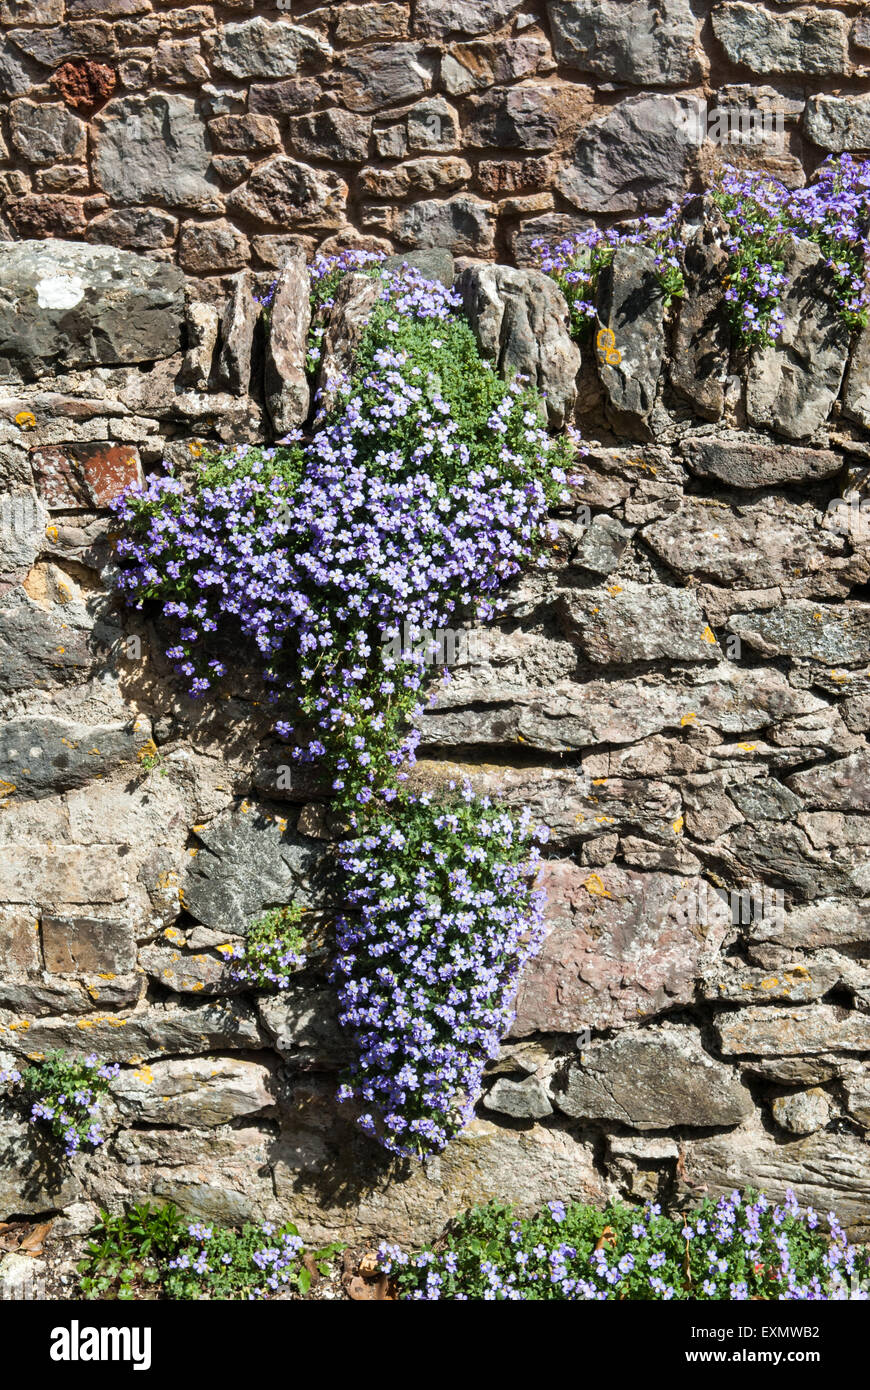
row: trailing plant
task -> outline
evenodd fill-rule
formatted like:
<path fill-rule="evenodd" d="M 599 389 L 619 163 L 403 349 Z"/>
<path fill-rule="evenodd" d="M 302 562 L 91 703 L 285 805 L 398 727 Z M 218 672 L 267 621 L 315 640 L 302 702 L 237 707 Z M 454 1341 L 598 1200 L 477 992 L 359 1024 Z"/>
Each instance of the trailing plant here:
<path fill-rule="evenodd" d="M 870 299 L 867 282 L 870 259 L 870 161 L 859 163 L 846 154 L 828 158 L 808 186 L 794 191 L 766 173 L 725 166 L 706 190 L 709 202 L 721 212 L 727 227 L 722 243 L 729 256 L 724 299 L 737 342 L 744 348 L 770 346 L 780 338 L 784 324 L 783 298 L 788 289 L 787 256 L 796 238 L 817 243 L 832 274 L 836 305 L 845 324 L 852 330 L 867 324 Z M 685 293 L 678 217 L 688 198 L 670 208 L 661 219 L 630 223 L 623 229 L 588 229 L 552 247 L 536 241 L 542 269 L 556 280 L 569 302 L 573 334 L 582 336 L 596 312 L 594 301 L 601 269 L 610 262 L 618 246 L 642 244 L 655 248 L 657 269 L 666 299 Z"/>
<path fill-rule="evenodd" d="M 104 1141 L 97 1120 L 101 1097 L 109 1091 L 111 1081 L 120 1071 L 119 1064 L 100 1064 L 95 1053 L 83 1059 L 66 1056 L 62 1051 L 55 1051 L 32 1063 L 22 1071 L 15 1069 L 0 1071 L 0 1081 L 11 1086 L 13 1095 L 28 1112 L 28 1120 L 63 1144 L 65 1156 L 71 1156 L 81 1149 L 96 1150 Z"/>
<path fill-rule="evenodd" d="M 407 626 L 422 631 L 447 627 L 457 609 L 470 609 L 479 620 L 493 616 L 496 592 L 544 542 L 548 506 L 562 496 L 572 445 L 548 436 L 537 397 L 518 381 L 506 386 L 480 357 L 468 326 L 454 317 L 458 303 L 451 292 L 408 270 L 385 274 L 383 296 L 361 345 L 357 373 L 310 444 L 235 451 L 200 461 L 190 491 L 174 476 L 151 479 L 144 489 L 127 492 L 116 506 L 128 532 L 118 543 L 121 591 L 137 606 L 156 598 L 165 616 L 178 622 L 178 638 L 166 652 L 196 697 L 226 673 L 223 663 L 207 654 L 210 635 L 229 618 L 263 653 L 271 699 L 283 707 L 275 728 L 296 742 L 291 755 L 298 760 L 328 759 L 341 800 L 363 804 L 379 789 L 391 787 L 419 738 L 406 730 L 432 669 L 422 652 L 410 652 L 398 661 L 389 646 Z"/>
<path fill-rule="evenodd" d="M 395 1154 L 417 1158 L 442 1149 L 466 1123 L 480 1094 L 483 1066 L 498 1054 L 500 1040 L 514 1019 L 513 1003 L 521 968 L 541 943 L 543 894 L 533 885 L 540 864 L 529 814 L 518 820 L 465 786 L 460 796 L 440 805 L 427 796 L 403 796 L 388 809 L 366 820 L 362 834 L 341 846 L 341 863 L 348 876 L 349 900 L 359 913 L 338 922 L 338 953 L 332 977 L 338 986 L 342 1023 L 355 1031 L 358 1056 L 338 1096 L 356 1103 L 358 1124 Z"/>
<path fill-rule="evenodd" d="M 454 1010 L 452 1060 L 440 1089 L 427 1073 L 425 1056 L 413 1082 L 395 1081 L 367 1040 L 374 1021 L 353 1011 L 354 990 L 369 987 L 350 960 L 354 925 L 342 923 L 338 966 L 346 1021 L 361 1039 L 361 1071 L 342 1093 L 366 1102 L 362 1123 L 391 1149 L 417 1154 L 442 1147 L 468 1115 L 478 1089 L 479 1071 L 505 1026 L 518 971 L 539 940 L 539 909 L 529 883 L 528 824 L 485 807 L 476 812 L 480 829 L 459 820 L 485 861 L 469 881 L 482 896 L 458 910 L 453 873 L 466 891 L 450 830 L 455 813 L 397 797 L 420 736 L 414 727 L 430 678 L 434 635 L 455 621 L 487 621 L 500 609 L 499 588 L 542 550 L 550 531 L 548 508 L 563 497 L 574 444 L 548 435 L 541 399 L 520 379 L 505 384 L 482 358 L 454 293 L 406 266 L 393 272 L 364 252 L 316 263 L 312 273 L 315 319 L 332 300 L 342 275 L 359 268 L 379 281 L 382 290 L 367 323 L 352 371 L 321 411 L 308 442 L 298 432 L 271 449 L 245 447 L 195 460 L 191 486 L 169 474 L 128 492 L 115 504 L 126 532 L 118 543 L 119 589 L 136 607 L 155 599 L 178 631 L 166 654 L 200 697 L 227 673 L 211 649 L 212 634 L 229 623 L 259 648 L 278 730 L 295 761 L 327 763 L 338 810 L 361 838 L 373 873 L 381 863 L 398 870 L 397 843 L 410 863 L 420 834 L 409 827 L 428 820 L 436 870 L 426 889 L 444 916 L 416 918 L 416 904 L 388 897 L 396 931 L 429 940 L 427 963 L 437 949 L 450 953 L 437 967 L 439 990 L 426 996 L 425 1044 L 441 1036 L 438 1008 Z M 275 935 L 262 937 L 250 961 L 256 984 L 275 984 L 283 969 Z M 361 909 L 363 931 L 381 932 L 384 920 L 353 877 L 350 900 Z M 458 961 L 465 972 L 462 985 L 446 986 Z M 409 630 L 423 639 L 405 644 Z"/>
<path fill-rule="evenodd" d="M 597 313 L 595 302 L 602 270 L 611 264 L 618 248 L 627 245 L 647 245 L 654 251 L 656 274 L 666 306 L 686 293 L 681 261 L 681 248 L 673 233 L 683 204 L 675 203 L 659 218 L 641 218 L 625 230 L 592 227 L 568 237 L 551 248 L 541 237 L 532 242 L 532 248 L 539 256 L 540 268 L 556 282 L 569 305 L 571 334 L 580 341 L 585 338 Z"/>
<path fill-rule="evenodd" d="M 151 1296 L 179 1300 L 222 1299 L 267 1299 L 284 1288 L 307 1294 L 312 1282 L 311 1264 L 320 1274 L 327 1274 L 330 1260 L 341 1247 L 334 1244 L 316 1252 L 305 1263 L 303 1243 L 293 1223 L 255 1225 L 248 1223 L 241 1230 L 202 1223 L 186 1223 L 172 1204 L 159 1208 L 144 1203 L 117 1217 L 102 1210 L 78 1269 L 81 1291 L 86 1298 L 130 1299 Z"/>
<path fill-rule="evenodd" d="M 234 946 L 228 957 L 240 963 L 233 970 L 234 978 L 257 988 L 287 990 L 292 977 L 306 965 L 305 934 L 300 924 L 305 911 L 299 904 L 270 910 L 249 925 L 243 945 Z"/>
<path fill-rule="evenodd" d="M 699 1300 L 704 1301 L 869 1299 L 870 1251 L 851 1245 L 833 1212 L 824 1221 L 809 1206 L 802 1212 L 791 1190 L 781 1204 L 749 1191 L 703 1202 L 687 1214 L 665 1215 L 658 1204 L 647 1204 L 642 1210 L 613 1202 L 602 1211 L 587 1204 L 552 1201 L 534 1218 L 517 1218 L 509 1206 L 493 1203 L 471 1210 L 457 1220 L 435 1246 L 410 1255 L 392 1244 L 380 1247 L 381 1270 L 392 1275 L 401 1298 L 421 1300 Z"/>

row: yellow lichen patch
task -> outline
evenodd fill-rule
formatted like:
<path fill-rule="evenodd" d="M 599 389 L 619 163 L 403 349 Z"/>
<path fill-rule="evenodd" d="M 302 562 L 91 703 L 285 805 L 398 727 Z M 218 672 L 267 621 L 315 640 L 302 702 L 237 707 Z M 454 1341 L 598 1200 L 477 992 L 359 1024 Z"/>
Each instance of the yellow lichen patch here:
<path fill-rule="evenodd" d="M 609 585 L 607 590 L 611 595 L 615 595 L 623 591 L 622 585 L 617 584 Z"/>
<path fill-rule="evenodd" d="M 145 1064 L 138 1070 L 134 1073 L 135 1079 L 144 1085 L 152 1085 L 154 1081 L 153 1073 L 149 1065 Z"/>
<path fill-rule="evenodd" d="M 683 831 L 684 825 L 684 819 L 681 814 L 672 824 L 673 831 L 676 835 L 680 835 Z"/>
<path fill-rule="evenodd" d="M 228 944 L 222 944 L 214 948 L 218 951 L 222 953 L 232 953 L 234 949 L 232 945 Z"/>
<path fill-rule="evenodd" d="M 45 1059 L 45 1053 L 41 1052 L 34 1052 L 26 1054 L 29 1060 L 36 1062 L 41 1061 Z"/>
<path fill-rule="evenodd" d="M 191 988 L 191 992 L 201 992 L 204 988 L 204 982 L 195 982 Z"/>
<path fill-rule="evenodd" d="M 759 988 L 766 990 L 770 990 L 776 987 L 780 982 L 778 977 L 768 977 L 759 982 Z"/>
<path fill-rule="evenodd" d="M 736 746 L 741 750 L 747 752 L 756 750 L 757 744 L 751 743 L 753 744 L 742 742 Z"/>
<path fill-rule="evenodd" d="M 59 528 L 55 525 L 51 524 L 45 527 L 45 535 L 53 544 L 57 544 L 59 536 Z"/>
<path fill-rule="evenodd" d="M 145 761 L 147 758 L 156 756 L 158 752 L 157 746 L 152 738 L 149 737 L 137 752 L 137 759 L 141 762 Z"/>
<path fill-rule="evenodd" d="M 708 644 L 715 645 L 717 640 L 712 630 L 708 624 L 704 629 L 701 636 L 702 641 Z"/>
<path fill-rule="evenodd" d="M 9 1026 L 10 1031 L 26 1031 L 31 1025 L 30 1021 L 26 1020 L 10 1023 Z"/>
<path fill-rule="evenodd" d="M 16 785 L 4 780 L 5 779 L 0 778 L 0 796 L 10 796 L 16 792 Z"/>
<path fill-rule="evenodd" d="M 608 780 L 605 776 L 602 778 L 592 778 L 592 785 L 605 785 Z"/>
<path fill-rule="evenodd" d="M 19 411 L 14 418 L 15 422 L 19 429 L 26 430 L 30 430 L 35 428 L 37 423 L 35 415 L 30 411 Z"/>
<path fill-rule="evenodd" d="M 610 898 L 612 895 L 606 888 L 602 880 L 598 874 L 592 873 L 586 880 L 583 885 L 591 895 Z"/>
<path fill-rule="evenodd" d="M 681 726 L 685 726 L 691 723 L 697 718 L 696 712 L 689 712 L 681 717 Z"/>

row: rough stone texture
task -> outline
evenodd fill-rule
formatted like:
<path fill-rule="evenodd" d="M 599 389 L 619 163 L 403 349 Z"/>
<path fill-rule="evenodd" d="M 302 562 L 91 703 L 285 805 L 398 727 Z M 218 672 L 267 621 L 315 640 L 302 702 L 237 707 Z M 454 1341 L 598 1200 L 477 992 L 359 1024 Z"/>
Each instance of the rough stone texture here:
<path fill-rule="evenodd" d="M 35 361 L 59 362 L 68 367 L 141 361 L 171 356 L 179 347 L 183 306 L 181 274 L 169 266 L 150 263 L 113 248 L 26 241 L 0 247 L 0 356 L 26 370 Z"/>
<path fill-rule="evenodd" d="M 321 855 L 312 842 L 289 832 L 285 821 L 253 809 L 217 821 L 197 832 L 201 846 L 188 871 L 183 899 L 197 919 L 216 928 L 243 934 L 250 921 L 270 907 L 283 905 L 295 899 L 309 906 L 319 899 L 311 884 L 305 882 L 317 868 Z"/>
<path fill-rule="evenodd" d="M 267 341 L 264 380 L 267 404 L 276 434 L 282 435 L 307 420 L 310 401 L 310 391 L 305 369 L 311 314 L 308 279 L 304 252 L 300 248 L 288 260 L 278 280 L 271 306 Z"/>
<path fill-rule="evenodd" d="M 161 202 L 173 207 L 218 211 L 215 182 L 209 176 L 210 153 L 205 126 L 192 99 L 178 95 L 155 94 L 148 96 L 133 95 L 112 100 L 95 119 L 94 172 L 98 186 L 118 202 Z"/>
<path fill-rule="evenodd" d="M 830 1116 L 830 1104 L 823 1092 L 815 1088 L 808 1091 L 795 1093 L 775 1098 L 771 1107 L 774 1118 L 781 1129 L 795 1135 L 805 1135 L 814 1133 L 825 1127 Z"/>
<path fill-rule="evenodd" d="M 809 438 L 824 422 L 841 387 L 847 356 L 849 335 L 832 302 L 830 276 L 819 248 L 808 242 L 799 242 L 785 261 L 791 284 L 785 298 L 785 323 L 778 343 L 755 354 L 747 379 L 747 414 L 751 422 L 794 438 Z"/>
<path fill-rule="evenodd" d="M 315 31 L 296 26 L 282 19 L 274 21 L 259 17 L 223 25 L 218 32 L 214 53 L 215 64 L 222 71 L 235 78 L 294 77 L 305 59 L 329 56 L 329 47 Z"/>
<path fill-rule="evenodd" d="M 630 0 L 557 0 L 549 8 L 553 29 L 554 55 L 559 63 L 613 81 L 629 82 L 633 85 L 674 85 L 696 81 L 700 75 L 700 66 L 694 49 L 695 19 L 687 0 Z"/>
<path fill-rule="evenodd" d="M 122 1114 L 139 1123 L 166 1124 L 199 1128 L 210 1128 L 261 1112 L 274 1106 L 275 1089 L 272 1072 L 264 1065 L 232 1058 L 213 1057 L 174 1060 L 146 1065 L 135 1071 L 126 1071 L 113 1083 L 112 1094 Z"/>
<path fill-rule="evenodd" d="M 560 599 L 560 615 L 565 632 L 576 641 L 586 659 L 598 664 L 619 666 L 660 659 L 684 661 L 717 661 L 721 655 L 718 644 L 693 594 L 663 585 L 627 585 L 612 595 L 598 590 L 572 591 Z"/>
<path fill-rule="evenodd" d="M 417 32 L 428 37 L 440 37 L 452 33 L 471 35 L 486 33 L 503 25 L 521 6 L 522 0 L 418 0 L 415 16 L 415 27 Z"/>
<path fill-rule="evenodd" d="M 603 213 L 655 211 L 679 198 L 685 192 L 690 166 L 690 149 L 676 139 L 684 108 L 676 98 L 670 96 L 628 97 L 584 126 L 575 145 L 571 162 L 564 167 L 555 180 L 558 189 L 572 204 L 586 212 Z"/>
<path fill-rule="evenodd" d="M 653 252 L 647 247 L 626 247 L 617 251 L 610 266 L 603 273 L 595 333 L 597 369 L 611 415 L 623 434 L 647 436 L 646 422 L 653 408 L 663 357 L 663 331 L 664 301 L 655 271 Z"/>
<path fill-rule="evenodd" d="M 842 458 L 831 450 L 806 449 L 749 439 L 741 440 L 713 437 L 701 437 L 684 441 L 681 452 L 690 470 L 701 477 L 715 479 L 733 488 L 752 490 L 773 485 L 815 480 L 833 476 L 841 470 Z"/>
<path fill-rule="evenodd" d="M 518 373 L 528 377 L 537 388 L 545 387 L 548 418 L 554 428 L 560 428 L 570 416 L 576 399 L 576 379 L 580 364 L 580 353 L 569 334 L 565 301 L 548 278 L 539 272 L 514 270 L 504 267 L 472 267 L 463 272 L 457 283 L 457 291 L 462 295 L 466 314 L 476 336 L 482 355 L 492 362 L 504 377 L 511 379 Z"/>
<path fill-rule="evenodd" d="M 725 3 L 714 8 L 712 20 L 714 33 L 731 61 L 744 65 L 756 73 L 792 73 L 812 75 L 837 75 L 848 71 L 848 21 L 842 13 L 816 8 L 803 8 L 779 14 L 759 5 L 744 3 Z"/>
<path fill-rule="evenodd" d="M 702 202 L 698 210 L 704 215 L 699 228 L 689 240 L 684 253 L 686 294 L 680 302 L 670 375 L 674 387 L 690 401 L 699 415 L 717 421 L 723 413 L 730 344 L 730 335 L 721 297 L 723 279 L 727 269 L 728 256 L 721 243 L 724 218 L 712 216 L 712 210 Z"/>
<path fill-rule="evenodd" d="M 337 227 L 343 223 L 348 190 L 347 185 L 338 175 L 321 171 L 280 154 L 258 166 L 248 180 L 232 194 L 228 204 L 232 211 L 245 213 L 263 223 L 278 227 L 294 226 Z"/>
<path fill-rule="evenodd" d="M 810 98 L 805 109 L 804 126 L 808 137 L 815 144 L 828 151 L 866 150 L 870 145 L 870 97 L 864 95 L 844 98 L 821 95 Z"/>
<path fill-rule="evenodd" d="M 426 200 L 416 203 L 402 212 L 395 225 L 395 236 L 400 242 L 413 247 L 445 246 L 456 254 L 486 254 L 494 245 L 493 209 L 491 204 L 467 195 L 460 195 L 445 201 Z"/>
<path fill-rule="evenodd" d="M 681 920 L 676 899 L 682 881 L 670 875 L 638 873 L 612 865 L 595 871 L 566 860 L 549 862 L 543 879 L 551 895 L 551 928 L 540 956 L 530 964 L 520 989 L 514 1035 L 578 1032 L 584 1028 L 601 1029 L 627 1026 L 641 1018 L 684 1005 L 694 994 L 694 979 L 704 942 L 697 924 L 694 931 Z"/>
<path fill-rule="evenodd" d="M 251 364 L 255 326 L 259 316 L 259 306 L 254 297 L 250 273 L 242 270 L 234 281 L 232 294 L 225 311 L 221 326 L 222 345 L 218 367 L 218 380 L 227 390 L 238 395 L 246 395 L 249 389 L 251 376 Z"/>
<path fill-rule="evenodd" d="M 734 1125 L 753 1112 L 751 1093 L 741 1085 L 734 1070 L 717 1063 L 704 1051 L 697 1035 L 686 1028 L 628 1034 L 582 1051 L 579 1065 L 570 1066 L 565 1092 L 553 1092 L 557 1107 L 573 1117 L 616 1121 L 642 1131 L 667 1129 L 674 1125 L 699 1128 Z"/>

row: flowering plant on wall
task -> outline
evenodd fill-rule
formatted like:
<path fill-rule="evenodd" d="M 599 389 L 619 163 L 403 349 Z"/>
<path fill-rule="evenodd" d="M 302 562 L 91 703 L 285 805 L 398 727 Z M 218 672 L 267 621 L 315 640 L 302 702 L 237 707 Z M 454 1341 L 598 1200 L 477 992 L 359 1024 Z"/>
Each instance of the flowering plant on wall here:
<path fill-rule="evenodd" d="M 339 1098 L 360 1102 L 360 1124 L 392 1151 L 411 1158 L 443 1147 L 466 1123 L 480 1094 L 483 1067 L 498 1054 L 500 1040 L 513 1020 L 513 1001 L 521 968 L 541 944 L 543 894 L 534 885 L 539 863 L 535 840 L 541 838 L 527 814 L 516 819 L 487 798 L 477 799 L 468 784 L 449 801 L 437 803 L 429 796 L 403 798 L 394 807 L 366 820 L 360 836 L 343 844 L 341 863 L 348 876 L 348 902 L 357 912 L 338 921 L 338 952 L 332 975 L 338 986 L 342 1023 L 355 1030 L 359 1054 Z"/>
<path fill-rule="evenodd" d="M 227 673 L 210 640 L 230 623 L 258 648 L 278 730 L 297 761 L 323 763 L 331 772 L 336 808 L 358 837 L 342 851 L 354 916 L 341 920 L 336 968 L 345 1022 L 357 1038 L 360 1062 L 341 1095 L 361 1102 L 360 1124 L 393 1151 L 418 1154 L 441 1148 L 466 1120 L 477 1097 L 480 1073 L 509 1022 L 520 968 L 540 939 L 540 901 L 532 886 L 536 870 L 528 822 L 487 806 L 448 811 L 407 797 L 401 789 L 419 737 L 412 720 L 421 713 L 433 663 L 425 642 L 403 645 L 403 633 L 443 631 L 452 620 L 490 620 L 500 607 L 498 590 L 544 547 L 549 506 L 563 497 L 573 446 L 548 434 L 541 399 L 520 380 L 504 383 L 483 359 L 454 292 L 407 267 L 391 272 L 364 252 L 317 262 L 312 273 L 315 324 L 309 360 L 319 355 L 318 327 L 343 275 L 362 271 L 382 286 L 351 371 L 305 441 L 300 432 L 273 448 L 242 448 L 196 461 L 191 485 L 169 474 L 127 492 L 116 505 L 125 533 L 118 542 L 119 590 L 135 606 L 154 599 L 176 631 L 166 653 L 194 696 L 202 695 Z M 410 894 L 392 890 L 412 872 L 422 879 Z M 432 861 L 417 862 L 421 836 Z M 380 884 L 376 900 L 359 874 Z M 371 976 L 371 959 L 390 956 Z"/>
<path fill-rule="evenodd" d="M 730 255 L 723 300 L 739 346 L 769 347 L 781 336 L 784 322 L 783 298 L 788 289 L 787 255 L 796 238 L 817 243 L 832 277 L 833 291 L 841 317 L 850 329 L 868 323 L 870 247 L 870 161 L 859 163 L 846 154 L 826 160 L 809 186 L 794 191 L 766 173 L 725 167 L 705 191 L 707 206 L 718 209 L 726 228 L 721 244 Z M 681 213 L 695 195 L 689 195 L 656 219 L 644 218 L 623 228 L 587 229 L 552 247 L 536 241 L 541 268 L 560 285 L 572 310 L 572 329 L 578 337 L 596 314 L 594 295 L 600 272 L 622 245 L 650 245 L 655 252 L 656 269 L 666 301 L 683 293 Z"/>

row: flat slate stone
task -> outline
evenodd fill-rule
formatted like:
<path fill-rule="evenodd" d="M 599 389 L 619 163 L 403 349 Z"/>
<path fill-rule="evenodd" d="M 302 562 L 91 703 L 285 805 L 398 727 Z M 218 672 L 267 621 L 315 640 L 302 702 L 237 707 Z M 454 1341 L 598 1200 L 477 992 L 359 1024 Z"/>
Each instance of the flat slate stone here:
<path fill-rule="evenodd" d="M 5 359 L 27 375 L 36 375 L 50 363 L 63 368 L 145 362 L 168 357 L 180 350 L 184 307 L 184 276 L 178 269 L 117 248 L 52 241 L 27 241 L 0 244 L 0 361 Z"/>

